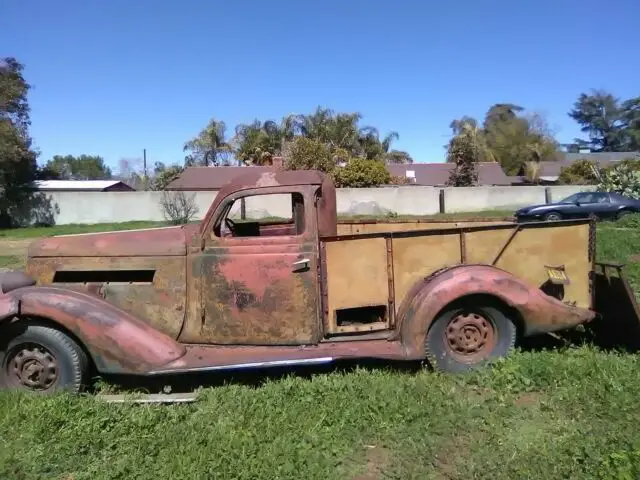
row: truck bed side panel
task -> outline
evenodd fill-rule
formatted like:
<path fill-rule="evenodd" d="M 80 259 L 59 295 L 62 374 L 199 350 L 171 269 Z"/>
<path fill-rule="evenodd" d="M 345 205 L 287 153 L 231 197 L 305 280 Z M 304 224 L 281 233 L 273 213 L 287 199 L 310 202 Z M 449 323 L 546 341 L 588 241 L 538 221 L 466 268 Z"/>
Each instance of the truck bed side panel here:
<path fill-rule="evenodd" d="M 546 267 L 564 268 L 569 280 L 569 285 L 552 285 L 554 296 L 583 308 L 591 308 L 590 274 L 594 261 L 589 251 L 590 224 L 587 220 L 563 222 L 522 224 L 506 223 L 471 227 L 342 236 L 323 239 L 326 291 L 325 303 L 328 319 L 334 318 L 335 310 L 375 304 L 379 305 L 388 304 L 392 315 L 398 314 L 396 308 L 416 283 L 443 267 L 461 264 L 481 264 L 492 265 L 509 272 L 534 287 L 547 288 L 552 284 Z"/>

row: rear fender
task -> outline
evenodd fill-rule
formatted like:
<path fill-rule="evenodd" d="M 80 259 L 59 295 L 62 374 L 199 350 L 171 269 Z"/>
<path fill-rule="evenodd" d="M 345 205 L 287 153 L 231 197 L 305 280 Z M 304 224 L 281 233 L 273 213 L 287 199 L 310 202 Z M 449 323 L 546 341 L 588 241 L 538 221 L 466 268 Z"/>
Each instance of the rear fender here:
<path fill-rule="evenodd" d="M 102 373 L 135 374 L 143 374 L 156 369 L 181 357 L 186 351 L 185 347 L 163 333 L 156 330 L 137 318 L 99 298 L 84 293 L 53 287 L 25 287 L 13 291 L 0 298 L 0 319 L 18 316 L 23 317 L 36 317 L 46 319 L 58 324 L 75 336 L 83 345 L 91 357 L 98 371 Z"/>
<path fill-rule="evenodd" d="M 473 295 L 483 295 L 492 297 L 516 311 L 519 331 L 522 336 L 555 331 L 572 327 L 591 320 L 595 317 L 595 313 L 589 310 L 567 305 L 543 292 L 537 287 L 527 284 L 510 273 L 496 267 L 485 265 L 462 265 L 444 269 L 426 278 L 414 286 L 399 307 L 397 335 L 403 341 L 408 357 L 421 358 L 424 354 L 424 342 L 426 333 L 434 319 L 448 306 L 454 302 Z"/>
<path fill-rule="evenodd" d="M 19 302 L 13 297 L 9 295 L 5 294 L 6 295 L 0 295 L 0 322 L 8 318 L 16 316 L 19 312 Z"/>

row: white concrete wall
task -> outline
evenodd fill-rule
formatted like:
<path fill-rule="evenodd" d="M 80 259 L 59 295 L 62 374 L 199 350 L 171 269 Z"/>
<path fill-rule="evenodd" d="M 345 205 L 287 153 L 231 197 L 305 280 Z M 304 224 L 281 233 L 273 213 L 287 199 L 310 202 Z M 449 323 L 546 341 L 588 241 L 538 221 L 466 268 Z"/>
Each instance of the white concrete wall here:
<path fill-rule="evenodd" d="M 470 212 L 488 210 L 507 210 L 529 205 L 545 203 L 545 187 L 539 186 L 521 186 L 516 187 L 455 187 L 445 188 L 445 207 L 447 212 Z"/>
<path fill-rule="evenodd" d="M 430 215 L 439 213 L 440 204 L 439 199 L 440 191 L 444 190 L 445 212 L 474 212 L 486 210 L 508 210 L 527 205 L 545 203 L 545 188 L 549 188 L 551 200 L 556 201 L 578 191 L 593 190 L 594 186 L 471 187 L 443 188 L 413 186 L 400 186 L 366 189 L 337 189 L 337 207 L 339 215 L 384 215 L 391 212 L 402 215 Z M 132 221 L 164 221 L 160 202 L 163 192 L 46 192 L 56 224 L 100 223 L 112 223 Z M 251 198 L 246 201 L 246 212 L 248 217 L 258 218 L 268 216 L 291 217 L 291 200 L 289 195 L 277 195 L 273 194 Z M 205 215 L 217 192 L 184 192 L 188 195 L 193 195 L 198 209 L 195 219 L 200 219 Z M 239 203 L 234 208 L 239 215 Z"/>
<path fill-rule="evenodd" d="M 439 213 L 439 189 L 434 187 L 414 186 L 390 187 L 360 189 L 356 188 L 349 188 L 337 189 L 337 209 L 339 214 L 346 215 L 383 215 L 390 212 L 407 215 L 429 215 Z"/>
<path fill-rule="evenodd" d="M 586 185 L 582 186 L 578 185 L 568 185 L 564 186 L 554 186 L 550 188 L 551 196 L 550 202 L 556 202 L 561 200 L 575 193 L 587 191 L 591 191 L 596 190 L 596 186 L 592 185 Z"/>

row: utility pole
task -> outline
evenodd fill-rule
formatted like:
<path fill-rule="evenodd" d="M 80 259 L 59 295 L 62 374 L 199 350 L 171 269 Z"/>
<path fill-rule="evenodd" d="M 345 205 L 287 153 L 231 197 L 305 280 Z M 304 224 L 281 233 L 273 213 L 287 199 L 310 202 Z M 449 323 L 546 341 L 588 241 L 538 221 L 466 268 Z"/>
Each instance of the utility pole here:
<path fill-rule="evenodd" d="M 146 149 L 143 149 L 143 169 L 145 180 L 147 176 L 147 162 L 146 153 Z"/>

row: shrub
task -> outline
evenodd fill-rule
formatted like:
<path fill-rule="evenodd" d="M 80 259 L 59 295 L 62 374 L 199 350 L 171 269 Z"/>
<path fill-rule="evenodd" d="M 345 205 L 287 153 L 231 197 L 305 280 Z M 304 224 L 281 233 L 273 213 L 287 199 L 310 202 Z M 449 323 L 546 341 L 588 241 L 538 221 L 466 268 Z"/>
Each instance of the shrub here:
<path fill-rule="evenodd" d="M 187 195 L 182 191 L 177 191 L 173 192 L 167 191 L 163 191 L 160 203 L 164 218 L 170 223 L 174 225 L 186 224 L 191 221 L 198 211 L 198 208 L 195 202 L 195 194 Z"/>
<path fill-rule="evenodd" d="M 345 166 L 336 168 L 333 175 L 334 181 L 337 187 L 351 187 L 360 188 L 373 187 L 390 183 L 391 177 L 384 163 L 380 161 L 356 157 L 349 160 Z"/>
<path fill-rule="evenodd" d="M 600 173 L 598 164 L 588 159 L 581 159 L 574 162 L 568 167 L 562 169 L 559 177 L 559 181 L 561 184 L 584 185 L 594 185 L 598 184 L 599 180 L 598 176 Z"/>
<path fill-rule="evenodd" d="M 606 169 L 602 174 L 601 181 L 598 186 L 598 190 L 609 192 L 613 192 L 621 194 L 631 198 L 640 199 L 640 169 L 634 168 L 634 164 L 629 162 L 621 161 L 620 163 L 611 168 Z"/>

